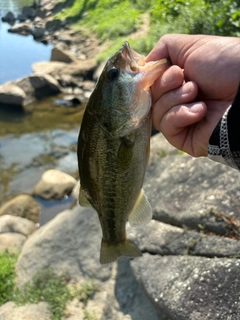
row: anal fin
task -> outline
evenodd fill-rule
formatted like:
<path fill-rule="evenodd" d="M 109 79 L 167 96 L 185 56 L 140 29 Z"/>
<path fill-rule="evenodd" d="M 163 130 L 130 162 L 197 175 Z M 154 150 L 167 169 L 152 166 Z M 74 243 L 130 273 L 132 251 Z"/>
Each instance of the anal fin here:
<path fill-rule="evenodd" d="M 148 223 L 152 218 L 152 209 L 150 204 L 142 188 L 135 205 L 128 218 L 128 220 L 131 226 L 142 225 L 144 225 Z"/>

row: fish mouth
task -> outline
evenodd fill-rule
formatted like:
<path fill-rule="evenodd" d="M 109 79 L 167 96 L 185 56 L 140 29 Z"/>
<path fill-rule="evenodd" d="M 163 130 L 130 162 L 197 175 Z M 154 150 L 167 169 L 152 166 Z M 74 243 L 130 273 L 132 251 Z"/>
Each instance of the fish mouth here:
<path fill-rule="evenodd" d="M 131 70 L 132 71 L 137 73 L 139 69 L 139 65 L 140 66 L 144 64 L 144 57 L 133 50 L 130 47 L 129 43 L 126 40 L 122 45 L 119 51 L 119 52 L 123 58 L 129 66 Z"/>

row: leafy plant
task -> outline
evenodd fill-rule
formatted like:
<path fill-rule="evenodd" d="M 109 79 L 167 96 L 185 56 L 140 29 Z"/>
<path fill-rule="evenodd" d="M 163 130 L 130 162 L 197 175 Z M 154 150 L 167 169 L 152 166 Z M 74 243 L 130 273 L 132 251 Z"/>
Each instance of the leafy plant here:
<path fill-rule="evenodd" d="M 4 304 L 5 303 L 13 298 L 15 284 L 14 280 L 15 276 L 15 264 L 17 260 L 18 256 L 18 254 L 12 252 L 6 251 L 2 253 L 0 253 L 0 305 Z"/>

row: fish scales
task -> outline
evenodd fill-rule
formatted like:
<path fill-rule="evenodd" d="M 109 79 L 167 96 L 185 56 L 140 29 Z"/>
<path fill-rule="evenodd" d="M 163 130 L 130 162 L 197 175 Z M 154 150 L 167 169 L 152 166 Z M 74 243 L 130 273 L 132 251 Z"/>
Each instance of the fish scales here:
<path fill-rule="evenodd" d="M 112 262 L 122 255 L 133 257 L 140 256 L 141 252 L 134 243 L 127 239 L 125 227 L 128 220 L 132 224 L 150 221 L 152 214 L 151 207 L 142 190 L 145 172 L 149 156 L 151 125 L 151 98 L 149 88 L 154 79 L 145 84 L 143 74 L 147 77 L 148 68 L 153 69 L 151 77 L 156 78 L 166 69 L 166 61 L 152 63 L 145 71 L 144 66 L 142 71 L 138 68 L 136 60 L 142 57 L 130 49 L 128 43 L 124 43 L 120 49 L 107 63 L 89 100 L 85 110 L 81 125 L 78 143 L 78 157 L 80 180 L 81 185 L 79 199 L 81 205 L 91 205 L 97 211 L 102 230 L 102 240 L 100 256 L 100 263 Z M 159 69 L 156 76 L 155 69 Z"/>

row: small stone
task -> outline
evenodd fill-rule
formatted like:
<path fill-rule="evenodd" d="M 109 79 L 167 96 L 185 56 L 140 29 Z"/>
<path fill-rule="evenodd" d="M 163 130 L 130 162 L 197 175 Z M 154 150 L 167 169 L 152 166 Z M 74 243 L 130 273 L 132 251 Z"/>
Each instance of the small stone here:
<path fill-rule="evenodd" d="M 50 169 L 43 174 L 40 181 L 38 183 L 34 188 L 33 193 L 38 196 L 42 198 L 47 200 L 50 199 L 61 199 L 65 196 L 66 196 L 70 195 L 73 189 L 76 184 L 76 180 L 71 176 L 65 173 L 58 170 L 52 169 Z"/>

